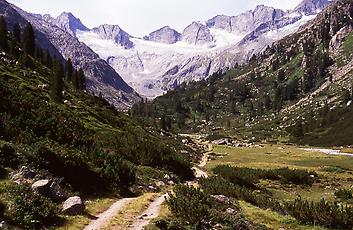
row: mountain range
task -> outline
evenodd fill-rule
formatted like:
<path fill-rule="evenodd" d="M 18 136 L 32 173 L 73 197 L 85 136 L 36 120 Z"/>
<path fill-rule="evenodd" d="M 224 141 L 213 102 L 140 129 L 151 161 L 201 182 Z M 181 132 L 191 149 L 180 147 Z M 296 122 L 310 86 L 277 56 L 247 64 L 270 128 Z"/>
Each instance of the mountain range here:
<path fill-rule="evenodd" d="M 154 98 L 174 88 L 184 82 L 196 81 L 205 78 L 218 71 L 227 69 L 247 61 L 254 55 L 262 51 L 269 45 L 283 37 L 294 32 L 329 4 L 329 0 L 305 0 L 292 10 L 286 11 L 262 5 L 258 6 L 253 10 L 234 16 L 218 15 L 205 22 L 193 22 L 180 33 L 167 26 L 152 32 L 142 38 L 134 37 L 117 25 L 103 25 L 90 29 L 70 12 L 64 12 L 55 19 L 49 15 L 41 15 L 28 13 L 17 7 L 0 0 L 0 11 L 11 23 L 20 22 L 22 27 L 27 20 L 33 25 L 37 34 L 37 39 L 43 48 L 49 49 L 54 56 L 71 59 L 76 68 L 83 68 L 86 76 L 87 89 L 95 95 L 102 94 L 111 104 L 120 109 L 128 108 L 142 97 Z"/>

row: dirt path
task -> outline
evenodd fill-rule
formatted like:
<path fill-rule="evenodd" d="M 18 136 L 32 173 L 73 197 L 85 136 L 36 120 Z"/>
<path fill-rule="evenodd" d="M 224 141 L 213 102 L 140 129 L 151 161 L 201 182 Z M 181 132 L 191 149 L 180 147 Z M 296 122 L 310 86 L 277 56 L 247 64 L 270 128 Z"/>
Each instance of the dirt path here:
<path fill-rule="evenodd" d="M 329 155 L 335 155 L 346 156 L 353 157 L 353 154 L 349 153 L 345 153 L 340 151 L 341 150 L 326 149 L 310 148 L 305 148 L 302 150 L 313 152 L 319 152 Z"/>
<path fill-rule="evenodd" d="M 119 211 L 127 204 L 137 198 L 124 198 L 115 202 L 109 209 L 102 213 L 98 215 L 98 219 L 92 221 L 89 225 L 84 228 L 84 230 L 96 230 L 104 228 L 113 218 L 117 213 Z"/>
<path fill-rule="evenodd" d="M 168 198 L 168 194 L 165 194 L 155 199 L 149 206 L 145 212 L 143 212 L 141 216 L 133 222 L 133 223 L 129 228 L 129 230 L 141 230 L 148 225 L 151 221 L 159 216 L 161 210 L 161 206 L 166 199 Z"/>
<path fill-rule="evenodd" d="M 130 230 L 141 230 L 148 225 L 151 221 L 159 216 L 161 208 L 161 206 L 166 199 L 168 198 L 168 194 L 159 197 L 152 202 L 147 209 L 139 218 L 135 220 L 129 229 Z M 197 167 L 193 167 L 195 174 L 196 180 L 185 183 L 191 186 L 197 183 L 197 179 L 202 177 L 206 177 L 207 178 L 208 176 L 206 172 L 200 169 L 200 168 L 205 166 L 208 160 L 208 153 L 205 153 L 202 158 L 202 159 Z"/>

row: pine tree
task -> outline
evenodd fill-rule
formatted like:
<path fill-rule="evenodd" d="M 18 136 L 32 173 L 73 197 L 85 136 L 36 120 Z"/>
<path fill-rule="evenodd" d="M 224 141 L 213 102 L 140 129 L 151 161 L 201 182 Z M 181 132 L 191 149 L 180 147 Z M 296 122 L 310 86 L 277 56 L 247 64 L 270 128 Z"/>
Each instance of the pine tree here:
<path fill-rule="evenodd" d="M 53 63 L 52 58 L 48 50 L 45 50 L 43 60 L 43 64 L 47 66 L 48 68 L 52 68 Z"/>
<path fill-rule="evenodd" d="M 77 74 L 78 85 L 78 89 L 83 90 L 85 89 L 85 78 L 84 73 L 82 68 L 80 68 Z"/>
<path fill-rule="evenodd" d="M 50 80 L 51 95 L 52 99 L 58 102 L 60 102 L 62 99 L 62 93 L 64 85 L 63 79 L 64 77 L 64 72 L 61 63 L 57 60 L 54 61 L 53 70 L 53 75 Z"/>
<path fill-rule="evenodd" d="M 79 89 L 78 73 L 76 70 L 75 70 L 73 71 L 72 80 L 72 84 L 75 89 Z"/>
<path fill-rule="evenodd" d="M 16 23 L 13 28 L 13 34 L 15 41 L 19 43 L 20 45 L 21 41 L 21 28 L 19 24 L 17 23 Z"/>
<path fill-rule="evenodd" d="M 67 81 L 71 82 L 72 80 L 73 71 L 73 67 L 71 59 L 70 58 L 67 60 L 66 67 L 66 77 Z"/>
<path fill-rule="evenodd" d="M 7 29 L 6 22 L 3 16 L 1 16 L 0 19 L 0 47 L 1 49 L 6 51 L 8 50 L 7 35 Z"/>
<path fill-rule="evenodd" d="M 25 52 L 29 55 L 33 57 L 34 56 L 35 48 L 35 37 L 32 25 L 29 22 L 25 29 L 23 35 L 23 47 Z"/>

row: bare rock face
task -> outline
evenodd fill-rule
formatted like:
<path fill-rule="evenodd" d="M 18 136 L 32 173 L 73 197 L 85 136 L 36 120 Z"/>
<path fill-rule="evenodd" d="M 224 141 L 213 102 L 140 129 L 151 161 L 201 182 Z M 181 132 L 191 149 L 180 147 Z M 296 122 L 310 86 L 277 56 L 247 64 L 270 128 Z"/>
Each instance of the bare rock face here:
<path fill-rule="evenodd" d="M 50 21 L 60 28 L 65 31 L 69 33 L 73 36 L 75 36 L 77 30 L 86 31 L 88 31 L 88 28 L 82 24 L 82 22 L 71 13 L 69 12 L 63 12 L 62 14 L 57 17 L 54 21 Z"/>
<path fill-rule="evenodd" d="M 77 196 L 76 196 L 68 198 L 63 204 L 62 211 L 62 213 L 69 215 L 78 215 L 83 213 L 85 209 L 85 206 L 81 198 Z"/>
<path fill-rule="evenodd" d="M 303 0 L 294 10 L 295 12 L 299 12 L 304 14 L 305 15 L 310 15 L 315 14 L 319 11 L 321 10 L 329 4 L 330 4 L 330 1 L 328 0 Z"/>
<path fill-rule="evenodd" d="M 352 27 L 348 26 L 345 26 L 336 33 L 332 38 L 330 42 L 329 47 L 330 52 L 334 52 L 338 51 L 345 37 L 346 38 L 352 31 Z"/>
<path fill-rule="evenodd" d="M 172 29 L 168 26 L 166 26 L 162 28 L 151 33 L 143 38 L 146 40 L 163 43 L 168 44 L 173 44 L 180 40 L 181 38 L 181 34 L 176 31 L 177 30 Z"/>
<path fill-rule="evenodd" d="M 214 39 L 210 32 L 209 28 L 207 26 L 197 22 L 193 22 L 193 23 L 184 29 L 182 36 L 182 40 L 188 43 L 196 45 L 204 45 L 202 44 L 212 43 Z"/>
<path fill-rule="evenodd" d="M 126 49 L 128 49 L 132 48 L 134 44 L 130 40 L 130 35 L 123 30 L 117 25 L 111 25 L 105 24 L 91 30 L 102 38 L 105 39 L 111 39 L 115 41 L 118 44 L 122 46 Z"/>
<path fill-rule="evenodd" d="M 232 27 L 231 18 L 232 17 L 223 15 L 219 15 L 207 21 L 207 23 L 206 23 L 209 28 L 214 28 L 224 30 L 230 33 L 232 32 Z"/>
<path fill-rule="evenodd" d="M 266 6 L 262 5 L 256 7 L 254 11 L 248 11 L 237 16 L 235 16 L 231 17 L 230 22 L 231 26 L 231 30 L 233 33 L 246 34 L 250 33 L 252 31 L 262 24 L 268 22 L 273 22 L 281 18 L 282 18 L 285 13 L 281 10 Z"/>

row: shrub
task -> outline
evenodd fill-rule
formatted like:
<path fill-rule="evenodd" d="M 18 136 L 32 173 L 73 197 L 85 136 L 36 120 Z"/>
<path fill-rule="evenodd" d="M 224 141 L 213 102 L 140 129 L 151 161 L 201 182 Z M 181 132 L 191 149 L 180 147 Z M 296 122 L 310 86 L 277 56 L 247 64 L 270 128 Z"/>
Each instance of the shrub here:
<path fill-rule="evenodd" d="M 3 218 L 4 214 L 6 210 L 6 208 L 5 203 L 4 205 L 1 201 L 0 204 L 0 218 Z"/>
<path fill-rule="evenodd" d="M 170 209 L 174 216 L 185 223 L 191 224 L 199 229 L 201 229 L 207 226 L 207 223 L 210 219 L 210 214 L 209 210 L 211 206 L 211 197 L 208 196 L 199 189 L 197 188 L 190 187 L 183 185 L 177 185 L 175 188 L 175 195 L 171 195 L 167 202 Z"/>
<path fill-rule="evenodd" d="M 353 197 L 352 191 L 345 189 L 340 189 L 333 194 L 339 199 L 346 201 L 352 199 Z"/>
<path fill-rule="evenodd" d="M 20 161 L 16 153 L 15 149 L 10 143 L 1 141 L 0 144 L 0 164 L 1 166 L 14 168 L 17 167 L 20 162 Z"/>
<path fill-rule="evenodd" d="M 213 172 L 228 180 L 234 184 L 236 184 L 240 186 L 244 186 L 251 189 L 257 189 L 256 185 L 260 179 L 279 180 L 283 183 L 291 183 L 301 185 L 310 185 L 314 182 L 317 177 L 317 172 L 298 169 L 281 168 L 277 169 L 271 169 L 267 170 L 263 169 L 241 168 L 237 167 L 233 167 L 226 165 L 221 165 L 214 168 Z"/>
<path fill-rule="evenodd" d="M 8 205 L 9 207 L 7 216 L 13 221 L 13 224 L 29 229 L 39 229 L 43 227 L 53 223 L 56 219 L 58 211 L 55 205 L 48 199 L 36 194 L 28 187 L 20 185 L 14 185 L 9 188 L 7 193 L 8 199 Z"/>

